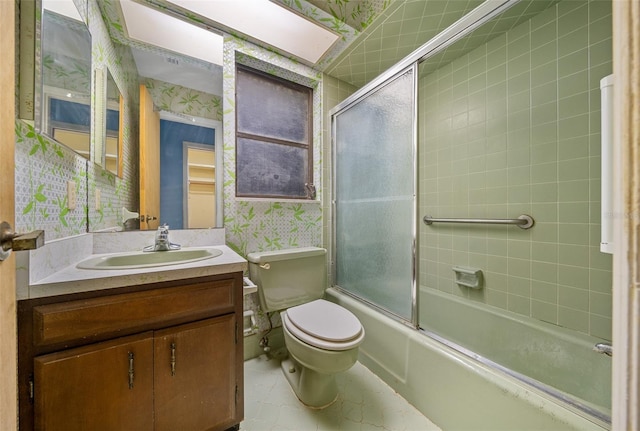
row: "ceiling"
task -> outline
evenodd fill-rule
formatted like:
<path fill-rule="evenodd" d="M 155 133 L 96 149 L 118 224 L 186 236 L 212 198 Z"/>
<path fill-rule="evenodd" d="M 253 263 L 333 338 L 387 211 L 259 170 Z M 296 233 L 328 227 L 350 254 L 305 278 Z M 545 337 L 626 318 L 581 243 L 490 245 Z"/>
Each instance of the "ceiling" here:
<path fill-rule="evenodd" d="M 370 81 L 432 38 L 474 8 L 480 5 L 484 0 L 406 0 L 393 3 L 383 11 L 353 44 L 348 48 L 325 70 L 326 73 L 359 87 Z"/>
<path fill-rule="evenodd" d="M 379 75 L 473 9 L 481 4 L 484 0 L 362 0 L 356 1 L 334 0 L 271 0 L 339 34 L 341 38 L 327 53 L 314 64 L 301 59 L 297 60 L 355 86 L 359 88 Z M 165 81 L 192 88 L 195 82 L 207 82 L 206 86 L 196 89 L 212 94 L 221 94 L 222 70 L 220 66 L 133 40 L 123 31 L 114 30 L 111 26 L 111 36 L 119 42 L 131 46 L 141 76 Z M 431 59 L 429 67 L 438 67 L 517 25 L 559 0 L 523 0 L 492 23 L 484 26 L 468 37 Z M 165 0 L 135 0 L 138 2 L 166 12 L 214 32 L 230 32 L 268 49 L 275 50 L 272 46 L 184 10 Z M 116 2 L 99 2 L 106 18 L 117 22 L 123 19 Z M 205 74 L 206 79 L 198 78 L 198 74 Z M 176 76 L 180 76 L 182 80 L 176 83 Z M 217 77 L 212 80 L 212 73 Z"/>
<path fill-rule="evenodd" d="M 164 55 L 139 48 L 132 47 L 131 50 L 138 69 L 138 74 L 141 76 L 181 86 L 187 88 L 191 88 L 205 93 L 219 95 L 222 87 L 222 67 L 213 64 L 207 65 L 184 61 L 181 57 L 168 54 Z"/>
<path fill-rule="evenodd" d="M 535 0 L 533 1 L 522 1 L 479 28 L 468 36 L 452 44 L 445 49 L 430 57 L 421 64 L 420 74 L 429 73 L 436 70 L 500 35 L 505 33 L 513 28 L 535 16 L 560 0 Z"/>

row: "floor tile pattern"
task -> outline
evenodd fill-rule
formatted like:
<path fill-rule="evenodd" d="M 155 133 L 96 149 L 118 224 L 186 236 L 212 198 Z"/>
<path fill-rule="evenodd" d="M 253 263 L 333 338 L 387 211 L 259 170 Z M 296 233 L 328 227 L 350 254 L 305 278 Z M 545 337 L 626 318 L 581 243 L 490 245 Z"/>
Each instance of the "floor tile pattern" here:
<path fill-rule="evenodd" d="M 336 402 L 324 410 L 314 410 L 306 407 L 299 402 L 282 373 L 278 360 L 269 359 L 264 355 L 245 362 L 245 419 L 241 424 L 241 430 L 246 431 L 415 431 L 436 431 L 441 430 L 416 409 L 364 366 L 359 363 L 336 378 L 340 393 Z"/>

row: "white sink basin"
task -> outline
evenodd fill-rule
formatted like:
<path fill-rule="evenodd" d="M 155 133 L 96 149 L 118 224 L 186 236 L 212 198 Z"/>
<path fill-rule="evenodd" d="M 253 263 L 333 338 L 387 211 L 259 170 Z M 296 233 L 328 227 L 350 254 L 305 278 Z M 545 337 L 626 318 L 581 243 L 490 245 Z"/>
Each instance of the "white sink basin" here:
<path fill-rule="evenodd" d="M 75 266 L 80 269 L 103 270 L 117 270 L 142 268 L 183 264 L 213 258 L 221 255 L 223 251 L 213 248 L 205 248 L 189 249 L 152 252 L 131 252 L 93 257 L 80 262 Z"/>

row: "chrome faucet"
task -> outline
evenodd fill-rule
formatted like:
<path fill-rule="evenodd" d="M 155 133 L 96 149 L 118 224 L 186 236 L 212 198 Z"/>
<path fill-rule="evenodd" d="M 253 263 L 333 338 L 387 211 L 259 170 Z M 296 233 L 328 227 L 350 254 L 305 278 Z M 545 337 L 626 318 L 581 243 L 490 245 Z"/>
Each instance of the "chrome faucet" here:
<path fill-rule="evenodd" d="M 159 226 L 156 232 L 155 239 L 155 244 L 148 246 L 143 249 L 144 252 L 161 251 L 178 250 L 182 247 L 178 244 L 171 243 L 169 239 L 169 226 L 166 224 L 162 224 L 164 225 Z"/>
<path fill-rule="evenodd" d="M 611 357 L 613 353 L 613 349 L 611 344 L 610 343 L 606 343 L 602 342 L 604 343 L 599 343 L 595 344 L 593 350 L 599 353 L 604 354 Z"/>

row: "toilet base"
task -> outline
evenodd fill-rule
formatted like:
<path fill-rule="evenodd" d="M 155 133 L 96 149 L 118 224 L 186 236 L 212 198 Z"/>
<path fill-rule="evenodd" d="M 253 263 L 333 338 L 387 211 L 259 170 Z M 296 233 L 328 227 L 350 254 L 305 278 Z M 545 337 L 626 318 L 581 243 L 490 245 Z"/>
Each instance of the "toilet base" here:
<path fill-rule="evenodd" d="M 328 407 L 336 401 L 338 394 L 338 390 L 334 374 L 322 374 L 302 366 L 290 356 L 281 362 L 281 367 L 286 378 L 299 400 L 308 407 L 316 409 L 322 409 Z"/>

